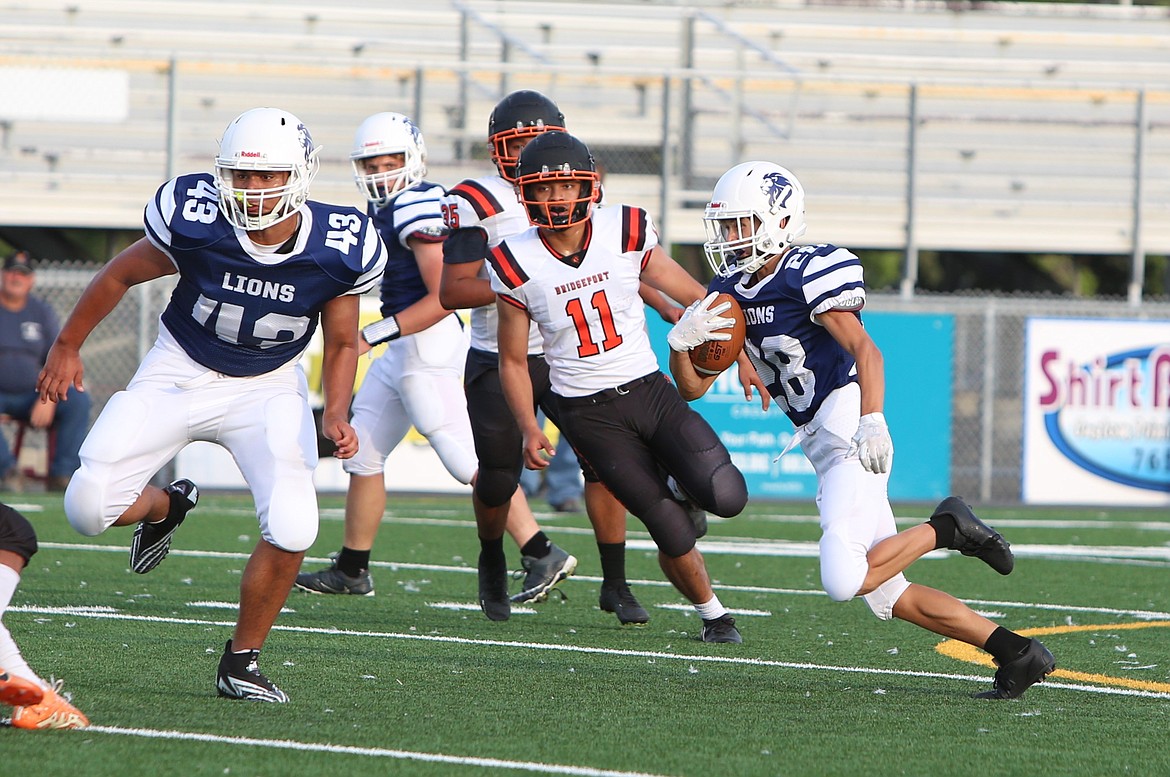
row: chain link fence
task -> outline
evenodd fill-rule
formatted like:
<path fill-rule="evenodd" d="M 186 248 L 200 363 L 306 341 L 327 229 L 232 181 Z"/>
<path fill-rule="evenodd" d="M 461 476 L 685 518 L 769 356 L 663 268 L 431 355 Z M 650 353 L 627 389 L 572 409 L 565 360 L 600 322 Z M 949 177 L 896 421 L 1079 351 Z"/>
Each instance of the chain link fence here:
<path fill-rule="evenodd" d="M 1010 298 L 981 295 L 921 295 L 910 301 L 893 294 L 871 294 L 868 310 L 954 315 L 951 473 L 952 491 L 978 502 L 1015 503 L 1020 501 L 1024 381 L 1024 334 L 1026 320 L 1032 316 L 1115 319 L 1119 318 L 1170 320 L 1170 304 L 1146 304 L 1136 309 L 1121 301 L 1076 300 L 1067 298 Z M 166 304 L 173 283 L 168 278 L 133 288 L 92 334 L 81 351 L 86 367 L 86 386 L 94 402 L 94 418 L 113 393 L 125 387 L 157 334 L 158 318 Z M 98 267 L 92 264 L 58 263 L 39 266 L 34 293 L 49 301 L 64 320 Z M 924 371 L 946 367 L 942 365 L 922 364 L 915 367 Z"/>

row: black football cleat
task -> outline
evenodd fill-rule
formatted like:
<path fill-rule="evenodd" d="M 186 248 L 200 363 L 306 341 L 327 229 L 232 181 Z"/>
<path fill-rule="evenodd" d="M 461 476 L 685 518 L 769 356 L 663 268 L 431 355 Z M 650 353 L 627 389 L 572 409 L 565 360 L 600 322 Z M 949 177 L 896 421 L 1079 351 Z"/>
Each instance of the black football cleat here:
<path fill-rule="evenodd" d="M 484 562 L 484 555 L 481 551 L 479 562 L 478 572 L 479 602 L 481 609 L 489 620 L 496 621 L 505 621 L 510 618 L 511 606 L 507 588 L 507 572 L 505 567 Z"/>
<path fill-rule="evenodd" d="M 372 579 L 368 569 L 362 570 L 358 576 L 352 577 L 344 573 L 338 567 L 335 557 L 330 567 L 314 572 L 302 572 L 297 575 L 294 585 L 300 590 L 315 594 L 334 594 L 357 595 L 371 597 L 375 595 Z"/>
<path fill-rule="evenodd" d="M 1020 697 L 1026 690 L 1036 683 L 1040 682 L 1055 669 L 1055 660 L 1052 654 L 1042 643 L 1035 639 L 1031 639 L 1027 648 L 1015 658 L 999 667 L 994 676 L 994 684 L 992 690 L 976 694 L 976 698 L 987 699 L 1012 699 Z"/>
<path fill-rule="evenodd" d="M 1009 575 L 1014 567 L 1014 558 L 1009 544 L 999 533 L 976 517 L 967 504 L 957 497 L 951 496 L 943 500 L 935 509 L 932 518 L 941 514 L 946 514 L 952 516 L 955 527 L 954 541 L 948 546 L 966 556 L 978 557 L 1002 575 Z"/>
<path fill-rule="evenodd" d="M 199 496 L 198 488 L 191 480 L 180 479 L 173 482 L 164 489 L 170 499 L 170 507 L 167 516 L 160 521 L 153 523 L 142 521 L 137 524 L 133 537 L 129 556 L 131 569 L 137 574 L 144 574 L 152 570 L 168 555 L 174 533 L 183 522 L 188 512 L 196 506 Z"/>
<path fill-rule="evenodd" d="M 231 653 L 232 641 L 228 640 L 217 671 L 217 692 L 220 697 L 239 700 L 257 701 L 271 703 L 287 703 L 290 699 L 285 693 L 260 672 L 258 665 L 259 650 L 253 650 L 240 654 Z"/>
<path fill-rule="evenodd" d="M 649 614 L 640 604 L 632 593 L 627 583 L 623 582 L 618 584 L 603 583 L 599 597 L 599 607 L 602 611 L 614 613 L 622 625 L 631 625 L 640 626 L 649 622 Z"/>
<path fill-rule="evenodd" d="M 548 554 L 542 558 L 522 556 L 522 565 L 526 573 L 521 592 L 511 597 L 513 603 L 539 603 L 547 600 L 551 590 L 574 573 L 578 563 L 576 558 L 555 544 L 551 544 Z"/>
<path fill-rule="evenodd" d="M 703 624 L 700 635 L 701 641 L 712 643 L 742 643 L 742 638 L 735 624 L 735 619 L 726 613 L 718 618 L 710 620 L 703 619 Z"/>

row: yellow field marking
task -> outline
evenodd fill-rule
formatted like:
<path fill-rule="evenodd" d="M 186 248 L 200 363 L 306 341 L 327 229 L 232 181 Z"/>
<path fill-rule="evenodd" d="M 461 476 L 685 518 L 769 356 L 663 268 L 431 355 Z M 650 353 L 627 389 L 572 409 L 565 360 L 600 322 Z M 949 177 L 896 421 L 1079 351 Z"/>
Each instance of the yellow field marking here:
<path fill-rule="evenodd" d="M 1170 693 L 1170 683 L 1149 681 L 1056 668 L 1048 677 L 1147 691 Z M 1115 631 L 1170 627 L 1170 621 L 1150 621 L 1118 624 L 1078 625 L 1054 626 L 1020 630 L 1019 634 L 1030 637 L 1092 631 Z M 936 652 L 964 662 L 994 667 L 991 656 L 982 650 L 955 640 L 945 640 L 935 646 Z"/>

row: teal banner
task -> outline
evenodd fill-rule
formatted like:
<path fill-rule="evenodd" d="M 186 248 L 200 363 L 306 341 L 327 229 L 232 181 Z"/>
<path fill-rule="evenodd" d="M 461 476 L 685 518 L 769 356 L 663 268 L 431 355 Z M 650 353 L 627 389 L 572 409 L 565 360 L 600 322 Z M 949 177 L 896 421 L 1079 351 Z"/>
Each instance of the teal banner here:
<path fill-rule="evenodd" d="M 866 312 L 865 326 L 884 355 L 886 386 L 885 413 L 894 443 L 895 455 L 889 486 L 890 499 L 897 501 L 937 501 L 950 493 L 951 435 L 951 405 L 953 389 L 953 316 L 946 315 Z M 758 399 L 747 404 L 734 367 L 718 377 L 708 394 L 691 404 L 715 429 L 746 478 L 750 495 L 755 498 L 790 499 L 815 499 L 817 487 L 815 473 L 799 447 L 776 460 L 793 435 L 793 425 L 776 406 L 762 412 Z M 669 373 L 666 335 L 670 327 L 651 310 L 646 309 L 651 337 L 663 370 Z"/>

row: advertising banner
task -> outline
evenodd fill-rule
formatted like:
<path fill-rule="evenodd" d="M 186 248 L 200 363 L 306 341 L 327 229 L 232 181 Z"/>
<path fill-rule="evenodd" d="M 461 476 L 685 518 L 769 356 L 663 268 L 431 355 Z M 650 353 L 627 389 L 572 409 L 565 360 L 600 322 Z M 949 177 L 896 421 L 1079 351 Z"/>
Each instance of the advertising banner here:
<path fill-rule="evenodd" d="M 1026 326 L 1022 499 L 1026 502 L 1043 504 L 1170 505 L 1170 321 L 1031 318 Z"/>

